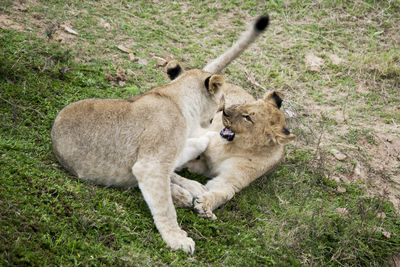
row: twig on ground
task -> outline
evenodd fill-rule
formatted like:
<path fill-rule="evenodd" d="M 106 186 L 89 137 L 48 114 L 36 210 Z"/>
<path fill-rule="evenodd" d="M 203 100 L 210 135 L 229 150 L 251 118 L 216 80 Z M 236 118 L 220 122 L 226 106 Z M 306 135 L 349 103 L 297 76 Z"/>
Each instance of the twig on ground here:
<path fill-rule="evenodd" d="M 15 125 L 11 124 L 0 124 L 1 127 L 10 127 L 17 131 L 19 134 L 23 134 L 21 132 Z"/>
<path fill-rule="evenodd" d="M 324 125 L 322 125 L 321 133 L 320 133 L 316 146 L 316 148 L 314 156 L 316 157 L 318 154 L 320 150 L 320 145 L 322 137 L 324 133 Z"/>
<path fill-rule="evenodd" d="M 393 118 L 391 120 L 395 127 L 396 128 L 398 128 L 398 123 L 397 125 Z"/>
<path fill-rule="evenodd" d="M 245 74 L 248 81 L 252 86 L 257 87 L 260 89 L 261 89 L 265 92 L 269 91 L 268 90 L 257 82 L 253 76 L 251 76 L 247 70 L 245 70 Z"/>
<path fill-rule="evenodd" d="M 31 110 L 35 112 L 44 119 L 45 117 L 42 113 L 35 109 L 31 107 L 26 107 L 21 105 L 15 104 L 11 102 L 6 99 L 2 98 L 0 94 L 0 99 L 14 107 L 17 107 L 18 108 Z"/>
<path fill-rule="evenodd" d="M 350 88 L 351 87 L 347 86 L 347 92 L 345 100 L 343 106 L 343 110 L 342 112 L 343 116 L 343 120 L 346 121 L 346 106 L 349 96 Z"/>

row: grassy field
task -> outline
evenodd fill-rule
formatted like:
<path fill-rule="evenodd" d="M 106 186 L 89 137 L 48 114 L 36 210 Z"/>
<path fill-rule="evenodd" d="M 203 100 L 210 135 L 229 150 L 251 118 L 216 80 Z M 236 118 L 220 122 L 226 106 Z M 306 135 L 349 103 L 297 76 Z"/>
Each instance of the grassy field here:
<path fill-rule="evenodd" d="M 245 266 L 268 265 L 369 265 L 378 266 L 395 264 L 393 257 L 400 252 L 400 129 L 400 1 L 345 0 L 287 1 L 140 1 L 4 0 L 0 5 L 0 265 L 58 265 L 199 266 L 204 265 Z M 171 56 L 181 62 L 185 68 L 201 68 L 231 45 L 255 16 L 270 13 L 271 27 L 253 46 L 223 72 L 226 80 L 244 87 L 255 96 L 261 96 L 265 90 L 278 89 L 285 93 L 287 102 L 283 105 L 292 129 L 299 138 L 287 150 L 287 157 L 274 173 L 259 179 L 216 212 L 217 222 L 198 218 L 193 210 L 177 209 L 179 225 L 197 242 L 194 256 L 168 250 L 155 228 L 149 211 L 139 190 L 126 190 L 102 187 L 80 181 L 69 174 L 58 164 L 51 152 L 50 128 L 57 113 L 69 103 L 90 97 L 112 98 L 132 96 L 169 82 L 159 61 Z M 204 182 L 206 178 L 183 172 L 185 176 Z M 69 28 L 79 35 L 66 32 Z"/>

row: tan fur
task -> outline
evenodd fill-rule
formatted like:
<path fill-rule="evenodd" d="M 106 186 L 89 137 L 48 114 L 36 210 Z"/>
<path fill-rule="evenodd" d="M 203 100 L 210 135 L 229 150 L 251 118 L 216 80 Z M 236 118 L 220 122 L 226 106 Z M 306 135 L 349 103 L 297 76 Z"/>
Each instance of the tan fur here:
<path fill-rule="evenodd" d="M 285 154 L 284 145 L 295 139 L 295 135 L 285 132 L 286 122 L 283 114 L 280 110 L 276 98 L 282 99 L 283 95 L 278 91 L 273 91 L 265 94 L 264 98 L 257 100 L 241 87 L 227 83 L 223 88 L 224 97 L 222 105 L 231 106 L 226 109 L 220 104 L 219 111 L 223 110 L 226 115 L 221 112 L 216 113 L 209 129 L 199 129 L 197 136 L 208 136 L 210 140 L 208 147 L 200 157 L 185 164 L 182 168 L 187 168 L 191 171 L 213 178 L 207 183 L 205 188 L 197 182 L 181 177 L 172 181 L 174 203 L 182 207 L 190 207 L 194 204 L 195 209 L 201 217 L 216 219 L 212 211 L 227 202 L 239 191 L 261 176 L 273 170 L 278 163 L 282 160 Z M 232 129 L 236 134 L 233 141 L 228 141 L 222 138 L 218 133 L 225 127 Z M 173 62 L 166 67 L 176 68 L 178 62 Z M 252 122 L 248 121 L 243 117 L 247 115 L 251 117 Z"/>
<path fill-rule="evenodd" d="M 205 80 L 210 74 L 219 72 L 245 49 L 268 25 L 268 15 L 259 18 L 251 29 L 229 50 L 202 70 L 194 70 L 182 73 L 178 69 L 179 78 L 166 86 L 154 89 L 145 94 L 124 100 L 120 99 L 88 99 L 71 104 L 63 109 L 56 118 L 51 134 L 54 154 L 63 166 L 81 179 L 92 181 L 103 185 L 131 187 L 138 185 L 152 213 L 155 224 L 167 245 L 173 249 L 181 248 L 187 252 L 194 252 L 194 243 L 177 224 L 176 212 L 172 203 L 171 191 L 175 202 L 181 206 L 191 206 L 192 199 L 200 199 L 208 193 L 207 188 L 197 182 L 186 179 L 173 173 L 174 169 L 180 166 L 204 150 L 210 139 L 214 140 L 217 136 L 206 132 L 200 127 L 208 127 L 216 110 L 223 107 L 216 105 L 223 92 L 228 90 L 221 76 L 215 75 Z M 170 78 L 176 77 L 176 73 L 169 73 Z"/>
<path fill-rule="evenodd" d="M 205 71 L 211 73 L 219 73 L 223 69 L 241 54 L 249 45 L 253 43 L 258 36 L 264 31 L 268 24 L 269 19 L 268 16 L 261 16 L 254 22 L 248 30 L 244 32 L 237 42 L 231 47 L 216 59 L 208 63 L 203 69 Z M 265 25 L 262 28 L 255 26 L 261 23 Z"/>
<path fill-rule="evenodd" d="M 216 133 L 211 139 L 208 147 L 198 160 L 193 160 L 185 165 L 190 171 L 200 173 L 212 178 L 206 185 L 207 190 L 196 184 L 189 186 L 189 180 L 182 178 L 180 184 L 174 183 L 174 201 L 181 206 L 190 207 L 194 199 L 194 207 L 201 217 L 216 218 L 212 211 L 229 200 L 238 192 L 260 176 L 270 171 L 281 161 L 285 154 L 284 145 L 295 139 L 294 135 L 284 131 L 286 123 L 275 97 L 282 98 L 282 94 L 277 91 L 266 94 L 263 100 L 256 100 L 242 88 L 228 83 L 224 88 L 225 101 L 229 108 L 223 111 L 227 114 L 222 117 L 222 112 L 217 113 L 209 130 Z M 262 31 L 258 27 L 260 22 L 264 22 L 265 27 L 269 17 L 260 17 L 248 31 L 229 49 L 215 60 L 209 63 L 203 70 L 213 73 L 219 72 L 238 56 L 251 44 Z M 227 141 L 217 134 L 225 127 L 230 127 L 236 134 L 233 141 Z M 167 65 L 167 69 L 178 66 L 176 62 L 172 62 L 171 65 Z M 253 123 L 244 119 L 246 115 L 251 116 Z M 205 135 L 205 130 L 199 130 L 198 136 Z"/>
<path fill-rule="evenodd" d="M 231 107 L 224 109 L 225 117 L 220 111 L 215 115 L 211 125 L 207 130 L 202 129 L 198 132 L 199 136 L 206 135 L 211 138 L 208 147 L 199 159 L 191 161 L 184 165 L 189 171 L 199 173 L 212 178 L 203 189 L 197 182 L 180 177 L 180 184 L 174 183 L 173 199 L 175 203 L 183 207 L 191 207 L 194 199 L 194 207 L 201 217 L 216 219 L 212 211 L 229 200 L 238 192 L 260 176 L 271 171 L 283 158 L 285 153 L 284 145 L 295 139 L 295 135 L 284 133 L 286 122 L 283 114 L 280 110 L 274 96 L 283 97 L 279 91 L 273 91 L 265 94 L 263 99 L 256 100 L 241 87 L 230 84 L 224 87 L 224 104 Z M 218 134 L 225 126 L 231 129 L 236 133 L 234 141 L 227 141 Z M 250 115 L 253 123 L 248 121 L 243 116 Z"/>
<path fill-rule="evenodd" d="M 70 104 L 61 111 L 56 118 L 51 133 L 54 154 L 62 165 L 72 173 L 82 179 L 109 186 L 117 186 L 132 187 L 138 185 L 151 211 L 157 228 L 169 247 L 193 253 L 195 244 L 178 225 L 176 213 L 172 202 L 171 191 L 178 192 L 175 186 L 171 186 L 171 180 L 180 182 L 172 172 L 176 167 L 197 153 L 190 149 L 187 142 L 200 129 L 200 125 L 207 125 L 216 112 L 224 83 L 222 77 L 218 75 L 212 75 L 200 70 L 191 70 L 183 74 L 177 79 L 165 86 L 154 89 L 142 95 L 127 99 L 89 99 Z M 202 138 L 199 143 L 191 143 L 200 151 L 206 147 Z M 206 78 L 210 77 L 208 90 L 205 85 Z M 197 186 L 200 190 L 197 195 L 205 191 L 201 186 Z M 197 194 L 186 195 L 192 197 Z M 197 191 L 189 186 L 190 190 Z"/>
<path fill-rule="evenodd" d="M 190 171 L 200 173 L 212 178 L 206 185 L 208 191 L 203 194 L 194 201 L 194 207 L 201 217 L 216 219 L 212 211 L 225 203 L 229 200 L 238 192 L 259 177 L 266 173 L 270 172 L 283 158 L 285 153 L 284 145 L 296 138 L 293 134 L 286 135 L 283 130 L 286 125 L 285 119 L 282 113 L 276 106 L 270 97 L 273 92 L 266 94 L 265 98 L 236 106 L 232 106 L 224 111 L 229 117 L 221 115 L 221 112 L 217 114 L 211 126 L 212 129 L 219 131 L 226 126 L 233 130 L 236 134 L 233 141 L 227 141 L 218 135 L 212 138 L 208 147 L 199 160 L 190 161 L 186 166 Z M 243 115 L 250 115 L 254 124 L 244 119 Z M 242 90 L 242 97 L 248 97 L 248 93 Z M 229 99 L 229 92 L 226 97 Z M 233 102 L 227 102 L 229 105 Z"/>

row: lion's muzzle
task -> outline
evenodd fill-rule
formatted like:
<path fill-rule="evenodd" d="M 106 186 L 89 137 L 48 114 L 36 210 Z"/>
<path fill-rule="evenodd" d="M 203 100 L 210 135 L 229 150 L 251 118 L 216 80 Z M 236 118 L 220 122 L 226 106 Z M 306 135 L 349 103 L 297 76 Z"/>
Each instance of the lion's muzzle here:
<path fill-rule="evenodd" d="M 221 137 L 222 137 L 227 140 L 230 141 L 232 141 L 233 140 L 235 136 L 235 132 L 234 132 L 230 129 L 226 127 L 220 132 Z"/>

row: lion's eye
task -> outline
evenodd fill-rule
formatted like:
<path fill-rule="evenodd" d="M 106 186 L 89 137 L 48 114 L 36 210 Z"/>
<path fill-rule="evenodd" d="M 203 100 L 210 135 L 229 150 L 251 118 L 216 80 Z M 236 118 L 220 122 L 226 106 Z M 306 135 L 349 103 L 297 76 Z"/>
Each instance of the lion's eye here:
<path fill-rule="evenodd" d="M 248 121 L 252 123 L 253 123 L 253 122 L 250 116 L 248 115 L 243 115 L 243 119 L 244 118 Z"/>

